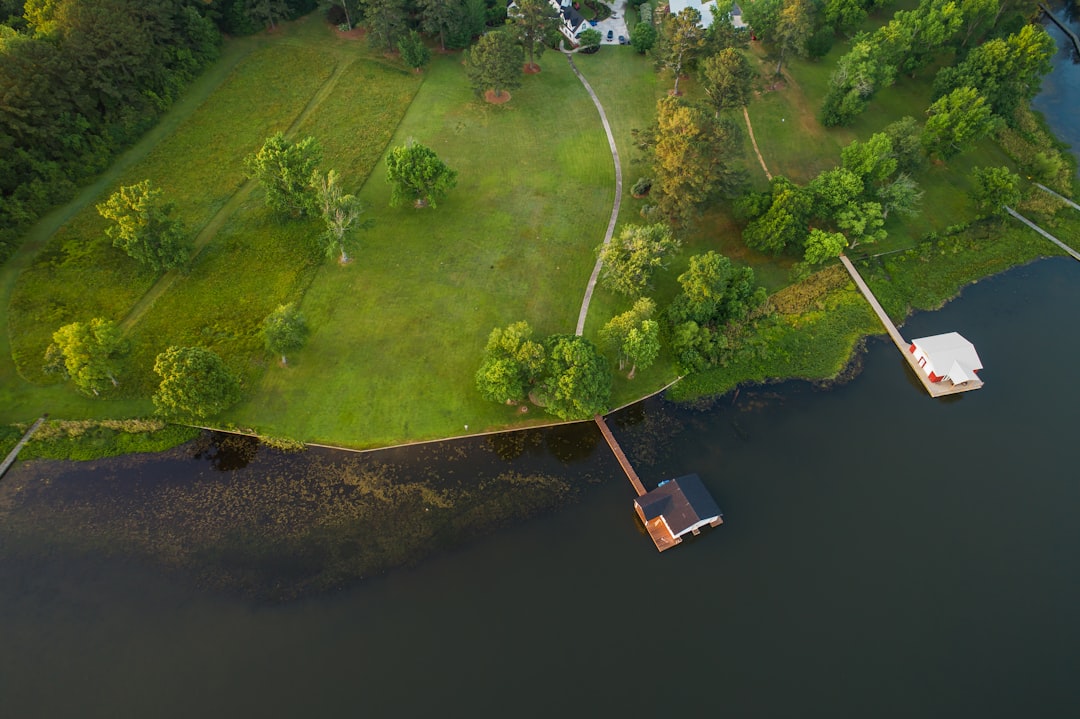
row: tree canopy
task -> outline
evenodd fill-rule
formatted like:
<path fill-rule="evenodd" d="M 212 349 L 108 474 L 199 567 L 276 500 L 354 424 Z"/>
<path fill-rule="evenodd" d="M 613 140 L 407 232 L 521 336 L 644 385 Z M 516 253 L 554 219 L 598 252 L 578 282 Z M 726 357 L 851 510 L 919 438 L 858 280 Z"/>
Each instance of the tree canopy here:
<path fill-rule="evenodd" d="M 317 210 L 315 193 L 311 183 L 311 178 L 322 158 L 322 149 L 318 142 L 310 136 L 294 143 L 286 139 L 283 133 L 279 132 L 266 139 L 260 151 L 245 159 L 245 168 L 249 177 L 257 179 L 264 189 L 267 205 L 277 213 L 296 218 L 311 214 Z"/>
<path fill-rule="evenodd" d="M 552 335 L 544 342 L 547 354 L 546 375 L 539 388 L 542 403 L 548 412 L 564 420 L 588 418 L 607 410 L 611 391 L 612 377 L 608 363 L 592 342 L 583 337 L 572 335 Z"/>
<path fill-rule="evenodd" d="M 485 399 L 501 403 L 513 404 L 522 401 L 527 397 L 529 390 L 544 371 L 546 352 L 542 344 L 532 339 L 533 329 L 522 320 L 505 328 L 494 328 L 488 338 L 483 362 L 475 377 L 478 390 Z"/>
<path fill-rule="evenodd" d="M 623 227 L 622 231 L 607 244 L 598 247 L 597 251 L 602 264 L 600 282 L 610 290 L 632 297 L 638 297 L 652 287 L 652 274 L 658 269 L 665 267 L 667 257 L 678 249 L 681 243 L 673 237 L 668 226 L 663 223 L 648 225 L 628 225 Z"/>
<path fill-rule="evenodd" d="M 182 266 L 189 258 L 191 251 L 190 241 L 182 221 L 173 216 L 174 205 L 162 201 L 163 191 L 151 187 L 148 179 L 134 185 L 121 187 L 109 197 L 107 201 L 96 206 L 100 215 L 114 223 L 105 229 L 114 245 L 124 251 L 135 260 L 156 272 L 162 272 Z"/>
<path fill-rule="evenodd" d="M 519 87 L 521 83 L 523 52 L 521 47 L 509 33 L 496 31 L 487 33 L 465 55 L 466 71 L 477 97 L 484 97 L 486 92 L 491 91 L 495 97 L 501 97 L 504 92 Z"/>
<path fill-rule="evenodd" d="M 281 356 L 281 362 L 284 366 L 287 362 L 286 354 L 301 349 L 306 341 L 309 331 L 306 319 L 294 303 L 288 303 L 277 307 L 273 312 L 264 319 L 261 330 L 265 346 L 268 351 Z"/>
<path fill-rule="evenodd" d="M 169 418 L 200 420 L 216 415 L 235 403 L 240 397 L 240 382 L 216 353 L 201 347 L 182 347 L 172 346 L 157 356 L 153 370 L 161 377 L 159 388 L 152 398 L 158 413 Z"/>
<path fill-rule="evenodd" d="M 614 317 L 601 329 L 599 336 L 601 345 L 617 354 L 620 372 L 628 363 L 631 367 L 627 378 L 632 378 L 638 368 L 647 369 L 655 360 L 659 353 L 660 347 L 659 324 L 651 318 L 656 309 L 655 302 L 651 298 L 643 297 L 638 299 L 630 310 Z"/>
<path fill-rule="evenodd" d="M 318 206 L 327 229 L 322 239 L 324 251 L 329 259 L 339 254 L 339 262 L 344 265 L 350 261 L 346 250 L 351 238 L 350 233 L 363 210 L 361 203 L 354 195 L 345 193 L 340 183 L 340 179 L 335 170 L 330 170 L 325 177 L 317 171 L 312 175 L 312 184 L 316 191 Z"/>
<path fill-rule="evenodd" d="M 558 22 L 558 15 L 548 0 L 516 0 L 516 9 L 509 14 L 512 32 L 524 48 L 530 69 L 539 70 L 535 59 L 542 54 L 546 46 L 553 38 L 557 32 Z"/>
<path fill-rule="evenodd" d="M 701 18 L 700 12 L 692 7 L 687 7 L 678 13 L 667 17 L 661 27 L 659 45 L 657 49 L 658 62 L 664 67 L 671 71 L 675 79 L 672 95 L 679 95 L 679 80 L 684 70 L 702 51 L 706 44 L 706 30 L 699 25 Z"/>
<path fill-rule="evenodd" d="M 986 215 L 999 218 L 1008 215 L 1005 206 L 1014 206 L 1021 200 L 1020 178 L 1007 167 L 977 167 L 973 169 L 972 174 L 974 185 L 971 196 L 979 210 Z"/>
<path fill-rule="evenodd" d="M 76 322 L 61 326 L 53 335 L 53 342 L 45 353 L 45 372 L 57 372 L 70 379 L 79 391 L 88 395 L 97 396 L 111 387 L 117 386 L 118 357 L 126 350 L 126 344 L 119 329 L 111 320 L 95 318 L 86 323 Z"/>
<path fill-rule="evenodd" d="M 391 149 L 386 159 L 387 181 L 391 186 L 391 205 L 396 207 L 410 202 L 417 207 L 429 205 L 434 208 L 456 184 L 457 172 L 447 167 L 431 148 L 411 140 L 407 144 Z"/>

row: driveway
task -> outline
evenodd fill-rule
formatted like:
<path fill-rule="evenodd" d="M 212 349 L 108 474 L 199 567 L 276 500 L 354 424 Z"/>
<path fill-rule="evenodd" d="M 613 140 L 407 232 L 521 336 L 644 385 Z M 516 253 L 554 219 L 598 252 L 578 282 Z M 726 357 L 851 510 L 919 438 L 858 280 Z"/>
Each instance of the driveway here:
<path fill-rule="evenodd" d="M 613 15 L 608 19 L 598 22 L 595 29 L 601 32 L 602 38 L 602 44 L 612 45 L 613 44 L 617 45 L 619 36 L 626 37 L 629 41 L 629 34 L 625 20 L 626 0 L 615 0 L 606 4 L 613 8 Z M 608 41 L 608 32 L 612 31 L 612 39 Z"/>

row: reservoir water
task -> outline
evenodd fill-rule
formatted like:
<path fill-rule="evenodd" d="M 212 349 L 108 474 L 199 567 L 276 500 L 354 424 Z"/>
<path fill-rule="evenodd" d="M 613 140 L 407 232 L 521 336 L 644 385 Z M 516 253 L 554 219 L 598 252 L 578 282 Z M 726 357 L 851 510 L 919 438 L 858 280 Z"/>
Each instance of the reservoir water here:
<path fill-rule="evenodd" d="M 634 523 L 629 485 L 587 425 L 573 447 L 512 460 L 590 484 L 572 505 L 388 574 L 287 603 L 266 603 L 202 588 L 187 577 L 125 554 L 77 553 L 0 536 L 0 710 L 4 717 L 491 716 L 725 715 L 735 717 L 1080 717 L 1080 521 L 1080 474 L 1076 446 L 1080 399 L 1074 359 L 1080 355 L 1080 263 L 1050 258 L 976 284 L 939 312 L 915 314 L 901 330 L 909 338 L 957 330 L 974 342 L 985 365 L 985 389 L 943 401 L 931 400 L 909 377 L 892 344 L 871 339 L 858 377 L 843 386 L 823 391 L 798 382 L 739 392 L 701 410 L 653 400 L 615 416 L 612 429 L 632 454 L 649 441 L 640 472 L 648 481 L 697 471 L 725 512 L 726 524 L 660 556 Z M 124 464 L 102 465 L 101 482 L 124 482 Z"/>

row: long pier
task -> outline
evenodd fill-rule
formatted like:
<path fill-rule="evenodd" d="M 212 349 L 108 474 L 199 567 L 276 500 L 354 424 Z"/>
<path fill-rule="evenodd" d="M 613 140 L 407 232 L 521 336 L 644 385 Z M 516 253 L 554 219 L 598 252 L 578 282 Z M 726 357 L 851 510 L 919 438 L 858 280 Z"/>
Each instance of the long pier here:
<path fill-rule="evenodd" d="M 610 430 L 602 416 L 596 415 L 594 419 L 605 439 L 636 492 L 638 496 L 642 496 L 646 494 L 644 486 Z"/>
<path fill-rule="evenodd" d="M 1052 235 L 1050 234 L 1034 223 L 1018 213 L 1010 207 L 1004 205 L 1004 208 L 1009 214 L 1040 234 L 1041 235 L 1052 242 L 1074 258 L 1080 261 L 1080 253 L 1068 246 Z"/>
<path fill-rule="evenodd" d="M 1038 5 L 1042 10 L 1046 16 L 1071 38 L 1076 52 L 1080 55 L 1080 38 L 1065 24 L 1058 19 L 1045 4 L 1040 2 Z"/>
<path fill-rule="evenodd" d="M 21 450 L 48 416 L 44 415 L 35 421 L 8 455 L 2 464 L 0 464 L 0 479 L 15 461 Z"/>
<path fill-rule="evenodd" d="M 909 350 L 910 343 L 903 338 L 889 316 L 884 310 L 846 255 L 840 254 L 840 260 L 860 291 L 869 303 L 892 340 L 928 393 L 934 398 L 981 388 L 983 384 L 981 380 L 975 379 L 960 385 L 942 382 L 931 382 L 928 376 L 918 364 L 914 356 Z"/>
<path fill-rule="evenodd" d="M 1060 194 L 1040 183 L 1034 182 L 1033 184 L 1045 192 L 1053 196 L 1069 205 L 1076 210 L 1080 210 L 1080 205 L 1068 198 Z"/>

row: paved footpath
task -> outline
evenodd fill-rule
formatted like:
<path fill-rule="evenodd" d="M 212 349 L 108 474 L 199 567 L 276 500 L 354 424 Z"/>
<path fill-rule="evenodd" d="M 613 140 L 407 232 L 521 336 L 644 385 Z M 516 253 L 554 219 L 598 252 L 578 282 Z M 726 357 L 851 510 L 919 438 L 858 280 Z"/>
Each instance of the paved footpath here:
<path fill-rule="evenodd" d="M 623 180 L 620 160 L 617 148 L 609 122 L 601 102 L 588 82 L 577 68 L 570 52 L 565 53 L 571 68 L 581 82 L 592 99 L 599 113 L 601 121 L 608 139 L 610 149 L 614 163 L 616 187 L 613 208 L 603 242 L 605 246 L 609 244 L 613 234 L 621 206 Z M 577 335 L 582 335 L 590 303 L 602 264 L 598 257 L 588 283 L 579 314 L 576 330 Z"/>

